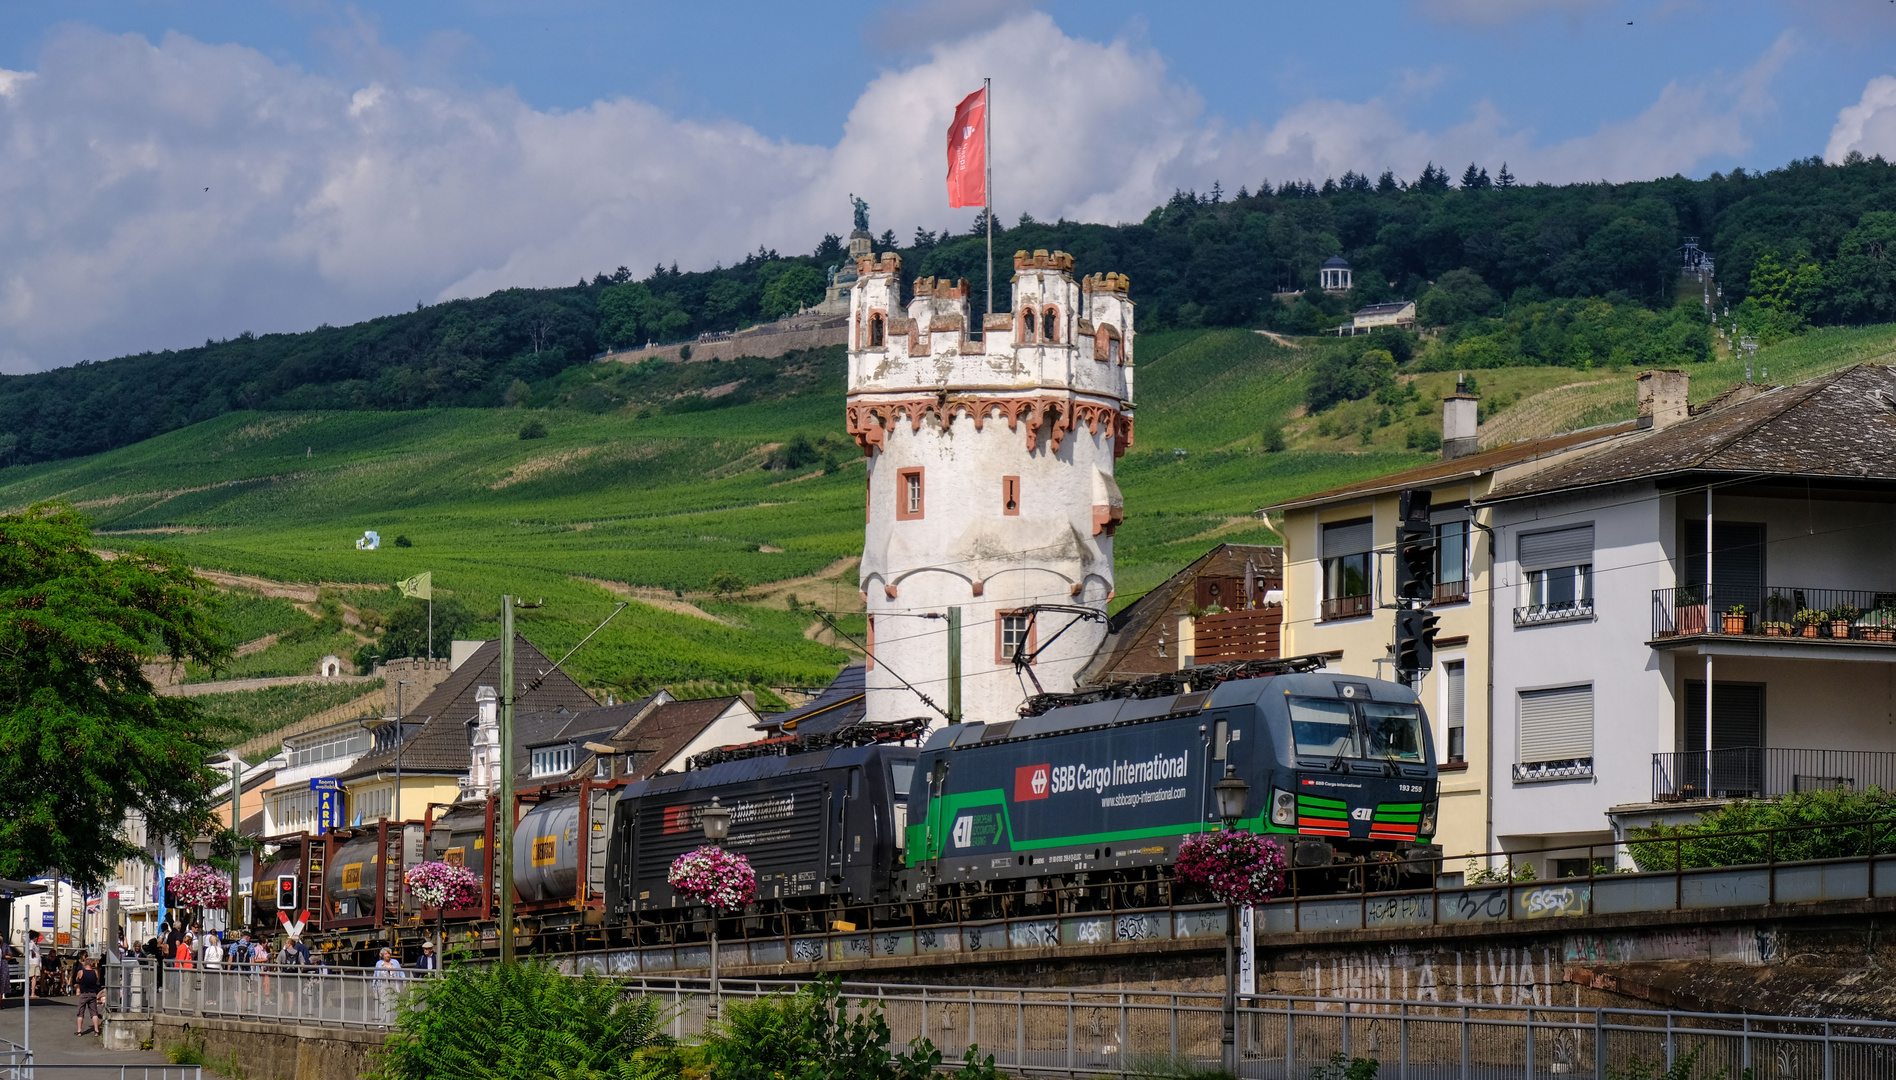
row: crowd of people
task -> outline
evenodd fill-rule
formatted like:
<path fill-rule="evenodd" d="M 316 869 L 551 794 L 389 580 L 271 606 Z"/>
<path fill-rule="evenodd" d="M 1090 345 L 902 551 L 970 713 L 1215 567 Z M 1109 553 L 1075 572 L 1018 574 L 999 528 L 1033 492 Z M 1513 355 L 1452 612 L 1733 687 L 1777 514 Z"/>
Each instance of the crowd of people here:
<path fill-rule="evenodd" d="M 160 992 L 167 978 L 190 978 L 189 987 L 208 1006 L 217 1006 L 220 993 L 271 992 L 273 974 L 328 974 L 332 969 L 323 953 L 296 937 L 213 931 L 185 921 L 160 923 L 158 934 L 139 946 L 118 937 L 118 953 L 124 965 L 152 964 Z M 0 999 L 28 992 L 35 998 L 77 997 L 75 1035 L 100 1034 L 103 1002 L 108 983 L 102 968 L 103 960 L 77 949 L 63 952 L 34 929 L 18 949 L 0 934 Z M 378 1008 L 387 1009 L 398 985 L 412 971 L 438 970 L 441 965 L 432 942 L 424 942 L 411 969 L 391 949 L 383 948 L 373 970 Z M 241 979 L 225 978 L 238 975 L 253 977 Z"/>

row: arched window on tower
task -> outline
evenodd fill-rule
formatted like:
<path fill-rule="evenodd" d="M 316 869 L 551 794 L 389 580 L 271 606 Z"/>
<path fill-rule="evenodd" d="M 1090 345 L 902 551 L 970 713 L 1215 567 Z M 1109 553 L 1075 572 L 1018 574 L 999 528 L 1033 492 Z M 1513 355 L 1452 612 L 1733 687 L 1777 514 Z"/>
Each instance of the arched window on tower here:
<path fill-rule="evenodd" d="M 871 314 L 869 321 L 869 347 L 874 348 L 883 346 L 885 340 L 886 326 L 884 317 L 881 312 Z"/>
<path fill-rule="evenodd" d="M 1051 344 L 1056 344 L 1060 341 L 1058 308 L 1049 306 L 1042 313 L 1042 341 Z"/>
<path fill-rule="evenodd" d="M 1122 359 L 1120 335 L 1116 327 L 1109 324 L 1100 327 L 1095 337 L 1095 360 L 1102 362 L 1118 363 Z"/>
<path fill-rule="evenodd" d="M 1036 320 L 1035 314 L 1032 308 L 1024 308 L 1020 316 L 1021 335 L 1019 340 L 1023 343 L 1031 343 L 1035 340 Z"/>

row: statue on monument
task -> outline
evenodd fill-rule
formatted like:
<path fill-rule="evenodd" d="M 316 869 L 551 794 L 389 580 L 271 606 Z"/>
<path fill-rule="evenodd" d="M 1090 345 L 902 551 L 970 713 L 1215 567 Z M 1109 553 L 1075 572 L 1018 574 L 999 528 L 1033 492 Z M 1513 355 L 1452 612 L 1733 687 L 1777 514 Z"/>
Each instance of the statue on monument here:
<path fill-rule="evenodd" d="M 869 227 L 868 211 L 869 207 L 866 202 L 852 193 L 850 197 L 853 207 L 853 225 L 855 230 L 867 232 Z"/>

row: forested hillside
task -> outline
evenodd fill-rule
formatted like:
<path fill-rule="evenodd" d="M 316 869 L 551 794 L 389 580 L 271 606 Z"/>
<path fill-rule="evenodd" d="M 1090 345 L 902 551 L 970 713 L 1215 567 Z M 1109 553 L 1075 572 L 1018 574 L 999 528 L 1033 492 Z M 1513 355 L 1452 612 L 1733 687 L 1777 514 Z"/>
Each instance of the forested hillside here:
<path fill-rule="evenodd" d="M 1709 357 L 1707 321 L 1699 306 L 1676 304 L 1677 248 L 1691 234 L 1716 255 L 1718 279 L 1738 330 L 1774 339 L 1804 326 L 1896 319 L 1896 171 L 1879 158 L 1829 166 L 1811 158 L 1773 171 L 1621 184 L 1523 185 L 1471 165 L 1458 182 L 1433 165 L 1413 181 L 1359 176 L 1180 194 L 1139 222 L 1109 226 L 1020 219 L 996 234 L 1000 250 L 1059 248 L 1074 253 L 1080 272 L 1115 270 L 1131 275 L 1142 330 L 1242 325 L 1289 333 L 1317 333 L 1363 302 L 1417 298 L 1424 323 L 1450 328 L 1423 358 L 1431 366 L 1482 368 L 1527 363 L 1585 367 L 1597 362 L 1693 362 Z M 840 238 L 829 236 L 808 256 L 759 251 L 730 266 L 697 273 L 659 267 L 639 281 L 625 267 L 564 288 L 517 289 L 429 306 L 343 328 L 253 336 L 0 379 L 0 465 L 45 461 L 110 450 L 235 410 L 396 409 L 521 403 L 570 389 L 551 381 L 604 348 L 733 329 L 797 310 L 821 297 L 827 271 L 844 258 Z M 967 277 L 984 293 L 982 223 L 970 234 L 882 233 L 878 247 L 899 249 L 909 275 Z M 1356 289 L 1346 298 L 1309 291 L 1320 261 L 1337 253 L 1355 266 Z"/>

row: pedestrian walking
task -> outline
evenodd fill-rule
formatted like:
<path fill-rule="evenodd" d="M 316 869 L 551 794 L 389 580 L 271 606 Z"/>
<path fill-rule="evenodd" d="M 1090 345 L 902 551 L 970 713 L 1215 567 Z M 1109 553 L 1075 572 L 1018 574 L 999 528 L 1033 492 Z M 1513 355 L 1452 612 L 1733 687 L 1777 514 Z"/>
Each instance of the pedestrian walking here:
<path fill-rule="evenodd" d="M 433 941 L 424 940 L 421 953 L 416 966 L 418 970 L 427 971 L 440 971 L 440 960 L 435 951 Z"/>
<path fill-rule="evenodd" d="M 78 1001 L 75 1034 L 83 1036 L 86 1018 L 90 1016 L 92 1023 L 91 1035 L 101 1035 L 100 995 L 102 988 L 102 980 L 92 958 L 88 956 L 83 959 L 79 971 L 74 980 Z"/>
<path fill-rule="evenodd" d="M 208 991 L 206 1005 L 216 1006 L 222 998 L 224 982 L 223 971 L 224 951 L 222 947 L 219 934 L 214 931 L 206 935 L 203 945 L 201 959 L 205 973 L 205 981 Z"/>
<path fill-rule="evenodd" d="M 42 936 L 39 930 L 28 930 L 23 976 L 26 988 L 26 997 L 44 996 L 42 986 L 37 987 L 42 976 L 42 962 L 40 942 Z"/>

